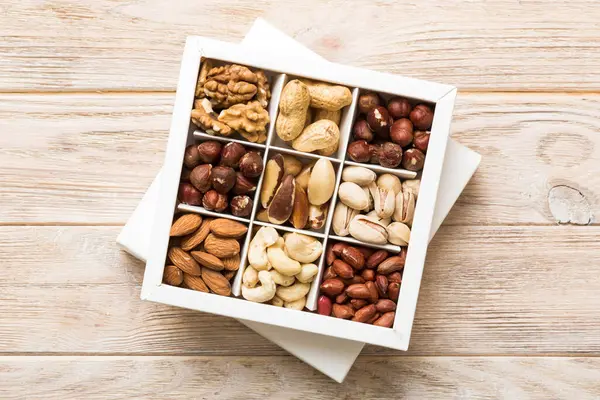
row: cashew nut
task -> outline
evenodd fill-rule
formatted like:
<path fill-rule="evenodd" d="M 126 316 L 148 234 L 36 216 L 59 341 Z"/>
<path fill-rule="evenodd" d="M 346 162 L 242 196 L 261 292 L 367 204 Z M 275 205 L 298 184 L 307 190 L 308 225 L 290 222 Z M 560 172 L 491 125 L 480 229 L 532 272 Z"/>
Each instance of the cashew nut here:
<path fill-rule="evenodd" d="M 278 296 L 274 296 L 271 301 L 271 305 L 279 307 L 283 307 L 284 303 L 284 301 L 280 298 Z"/>
<path fill-rule="evenodd" d="M 280 237 L 275 229 L 271 227 L 261 227 L 257 232 L 252 240 L 251 240 L 248 252 L 248 259 L 251 266 L 257 270 L 266 270 L 269 262 L 266 251 L 267 247 L 275 244 Z"/>
<path fill-rule="evenodd" d="M 303 310 L 306 304 L 306 296 L 305 296 L 295 301 L 289 302 L 284 302 L 284 307 L 289 309 L 298 310 L 300 311 Z"/>
<path fill-rule="evenodd" d="M 291 286 L 287 287 L 277 287 L 276 292 L 277 296 L 281 298 L 285 302 L 293 302 L 307 295 L 310 289 L 310 284 L 306 283 L 297 282 Z"/>
<path fill-rule="evenodd" d="M 293 276 L 286 276 L 280 273 L 275 269 L 269 271 L 274 281 L 277 285 L 286 286 L 286 287 L 292 285 L 295 281 L 295 277 Z"/>
<path fill-rule="evenodd" d="M 247 286 L 247 287 L 251 288 L 255 287 L 258 282 L 258 271 L 251 266 L 247 266 L 243 274 L 242 279 L 243 285 Z"/>
<path fill-rule="evenodd" d="M 311 263 L 318 259 L 322 252 L 322 244 L 316 238 L 298 233 L 288 233 L 284 235 L 285 241 L 285 247 L 290 258 L 302 263 Z"/>
<path fill-rule="evenodd" d="M 258 278 L 261 284 L 262 285 L 254 288 L 250 288 L 246 286 L 242 285 L 242 296 L 246 299 L 253 302 L 261 303 L 266 302 L 270 300 L 275 296 L 276 292 L 276 286 L 271 275 L 268 271 L 260 271 L 258 274 Z"/>
<path fill-rule="evenodd" d="M 317 265 L 313 264 L 302 264 L 302 269 L 300 273 L 296 275 L 295 276 L 295 277 L 299 282 L 304 283 L 311 283 L 318 272 L 318 268 Z"/>
<path fill-rule="evenodd" d="M 297 261 L 290 258 L 286 255 L 282 247 L 272 246 L 267 249 L 268 260 L 276 271 L 286 276 L 293 276 L 297 274 L 301 271 L 301 264 Z"/>

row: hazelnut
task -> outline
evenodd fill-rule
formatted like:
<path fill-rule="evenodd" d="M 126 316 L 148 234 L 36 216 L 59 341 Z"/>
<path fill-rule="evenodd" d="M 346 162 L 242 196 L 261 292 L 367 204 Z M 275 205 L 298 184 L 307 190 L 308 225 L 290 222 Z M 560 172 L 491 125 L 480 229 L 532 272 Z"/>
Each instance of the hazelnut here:
<path fill-rule="evenodd" d="M 189 183 L 181 183 L 179 187 L 178 198 L 181 203 L 197 206 L 201 205 L 202 203 L 203 194 L 199 191 L 192 185 Z"/>
<path fill-rule="evenodd" d="M 207 141 L 202 143 L 197 146 L 199 153 L 200 157 L 200 161 L 204 163 L 212 164 L 216 163 L 219 159 L 221 151 L 222 146 L 219 142 L 210 140 L 212 141 Z"/>
<path fill-rule="evenodd" d="M 379 160 L 380 165 L 384 167 L 391 168 L 395 168 L 401 163 L 402 159 L 403 152 L 401 146 L 395 143 L 389 142 L 385 142 L 381 147 L 378 152 Z"/>
<path fill-rule="evenodd" d="M 370 128 L 380 137 L 386 139 L 389 135 L 389 130 L 391 125 L 393 121 L 390 116 L 386 108 L 382 106 L 377 106 L 367 113 L 367 121 Z"/>
<path fill-rule="evenodd" d="M 249 216 L 252 210 L 253 205 L 253 201 L 249 196 L 245 195 L 239 195 L 241 196 L 236 196 L 232 198 L 230 203 L 231 213 L 235 216 L 241 217 L 245 217 Z"/>
<path fill-rule="evenodd" d="M 355 123 L 353 127 L 353 135 L 355 140 L 364 140 L 370 142 L 374 139 L 373 133 L 369 127 L 367 121 L 363 119 L 358 119 Z"/>
<path fill-rule="evenodd" d="M 219 193 L 215 190 L 210 190 L 203 196 L 202 204 L 204 208 L 210 211 L 215 211 L 220 212 L 224 211 L 227 207 L 227 196 Z"/>
<path fill-rule="evenodd" d="M 381 105 L 381 100 L 377 94 L 372 92 L 365 92 L 359 96 L 358 102 L 358 106 L 360 113 L 366 114 L 370 112 L 374 107 Z"/>
<path fill-rule="evenodd" d="M 369 144 L 369 150 L 370 158 L 369 162 L 375 164 L 379 164 L 379 151 L 381 147 L 381 144 Z"/>
<path fill-rule="evenodd" d="M 201 161 L 200 158 L 200 154 L 198 149 L 197 146 L 192 144 L 186 147 L 184 155 L 184 165 L 189 168 L 192 169 L 198 165 Z"/>
<path fill-rule="evenodd" d="M 395 97 L 389 100 L 387 108 L 390 115 L 393 119 L 408 118 L 412 109 L 410 102 L 405 98 L 399 97 Z"/>
<path fill-rule="evenodd" d="M 202 193 L 206 193 L 210 189 L 211 185 L 211 176 L 213 167 L 209 164 L 203 164 L 195 167 L 190 174 L 190 181 L 192 185 Z"/>
<path fill-rule="evenodd" d="M 259 153 L 252 151 L 243 155 L 239 163 L 240 172 L 247 178 L 255 178 L 261 175 L 263 168 L 263 162 L 262 158 Z"/>
<path fill-rule="evenodd" d="M 348 156 L 355 162 L 367 162 L 370 160 L 369 145 L 365 140 L 358 140 L 349 144 L 347 151 Z"/>
<path fill-rule="evenodd" d="M 256 190 L 256 183 L 253 181 L 245 177 L 241 172 L 236 172 L 236 181 L 232 191 L 236 195 L 241 195 L 249 193 Z"/>
<path fill-rule="evenodd" d="M 190 181 L 190 178 L 191 170 L 185 167 L 182 168 L 181 177 L 181 181 L 188 182 Z"/>
<path fill-rule="evenodd" d="M 430 130 L 432 125 L 434 114 L 433 110 L 428 106 L 424 104 L 419 104 L 411 111 L 410 115 L 410 119 L 414 125 L 416 129 L 421 130 Z"/>
<path fill-rule="evenodd" d="M 412 142 L 413 138 L 413 124 L 408 118 L 402 118 L 395 121 L 392 125 L 390 129 L 390 138 L 394 143 L 398 144 L 402 147 L 408 146 Z"/>
<path fill-rule="evenodd" d="M 425 153 L 427 150 L 430 136 L 430 132 L 424 131 L 416 131 L 415 134 L 413 141 L 413 146 L 418 149 Z"/>
<path fill-rule="evenodd" d="M 412 171 L 420 171 L 424 166 L 425 156 L 421 150 L 414 148 L 406 150 L 402 158 L 402 166 L 406 169 Z"/>
<path fill-rule="evenodd" d="M 236 182 L 236 174 L 234 170 L 229 167 L 217 166 L 212 169 L 211 178 L 212 186 L 216 191 L 220 193 L 225 194 L 231 190 L 234 186 Z"/>
<path fill-rule="evenodd" d="M 235 142 L 230 142 L 223 147 L 221 154 L 221 159 L 220 164 L 224 166 L 231 167 L 235 169 L 239 167 L 240 160 L 245 153 L 246 155 L 246 150 L 242 144 Z"/>

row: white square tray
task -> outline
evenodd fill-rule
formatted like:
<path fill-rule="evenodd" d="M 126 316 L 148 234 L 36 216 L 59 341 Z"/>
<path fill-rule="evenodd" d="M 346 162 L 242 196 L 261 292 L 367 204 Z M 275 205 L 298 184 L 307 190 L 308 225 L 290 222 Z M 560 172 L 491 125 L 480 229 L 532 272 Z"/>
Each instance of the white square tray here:
<path fill-rule="evenodd" d="M 308 62 L 302 63 L 296 59 L 266 51 L 247 50 L 235 45 L 197 37 L 191 37 L 186 41 L 164 168 L 160 185 L 159 204 L 154 221 L 151 244 L 142 291 L 142 298 L 167 304 L 268 324 L 404 350 L 408 348 L 419 289 L 446 149 L 451 118 L 456 92 L 454 87 L 334 64 L 324 68 L 322 63 Z M 248 302 L 244 299 L 218 296 L 161 284 L 169 237 L 168 233 L 176 206 L 176 198 L 184 151 L 190 137 L 190 117 L 201 56 L 272 71 L 275 77 L 270 108 L 271 121 L 275 121 L 279 94 L 288 76 L 300 76 L 344 85 L 353 88 L 353 98 L 357 100 L 359 88 L 388 93 L 435 103 L 436 109 L 411 235 L 395 321 L 393 328 L 384 328 L 297 311 Z M 351 126 L 356 102 L 352 103 L 341 126 L 340 152 L 332 159 L 340 173 Z M 265 162 L 270 150 L 294 153 L 293 149 L 277 148 L 272 122 L 265 148 Z M 311 291 L 308 308 L 314 308 L 320 280 L 316 280 Z M 236 280 L 238 289 L 250 234 L 242 252 L 242 266 Z M 333 212 L 329 214 L 324 236 L 325 246 Z M 320 273 L 324 266 L 321 258 Z M 252 215 L 250 226 L 254 223 Z"/>

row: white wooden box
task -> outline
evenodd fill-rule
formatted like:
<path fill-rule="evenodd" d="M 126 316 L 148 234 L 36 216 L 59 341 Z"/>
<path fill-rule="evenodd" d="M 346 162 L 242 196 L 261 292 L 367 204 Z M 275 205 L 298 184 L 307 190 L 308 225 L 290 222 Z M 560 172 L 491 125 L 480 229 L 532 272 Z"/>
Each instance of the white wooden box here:
<path fill-rule="evenodd" d="M 333 64 L 324 69 L 322 63 L 302 62 L 267 51 L 248 51 L 235 45 L 197 37 L 189 37 L 185 46 L 165 161 L 160 186 L 159 204 L 155 215 L 149 254 L 142 291 L 142 298 L 158 302 L 216 314 L 404 350 L 408 347 L 442 169 L 456 92 L 454 87 L 367 70 Z M 354 101 L 345 112 L 340 126 L 341 136 L 339 152 L 330 158 L 336 168 L 338 187 L 359 91 L 365 89 L 416 99 L 435 104 L 435 113 L 410 240 L 395 320 L 393 328 L 386 328 L 323 316 L 310 312 L 298 311 L 249 302 L 242 298 L 219 296 L 161 284 L 169 239 L 169 231 L 177 204 L 177 194 L 185 147 L 193 136 L 200 140 L 205 135 L 194 131 L 190 118 L 201 57 L 237 63 L 271 72 L 272 96 L 269 108 L 271 123 L 266 144 L 260 147 L 265 161 L 275 151 L 315 158 L 319 156 L 294 151 L 279 141 L 274 134 L 274 124 L 280 92 L 289 76 L 296 76 L 345 85 L 352 89 Z M 233 286 L 233 295 L 238 295 L 246 257 L 246 252 L 253 226 L 265 224 L 253 220 L 254 213 L 246 222 L 251 226 L 241 255 L 242 264 Z M 314 310 L 320 279 L 315 279 L 306 307 Z M 330 211 L 324 232 L 312 233 L 327 245 L 332 216 Z M 399 170 L 385 170 L 406 178 L 413 177 L 415 173 Z M 180 209 L 189 209 L 211 215 L 205 210 L 179 205 Z M 320 277 L 323 269 L 323 255 L 319 263 Z M 335 205 L 337 189 L 330 206 Z M 278 230 L 295 230 L 278 226 Z M 353 241 L 346 238 L 335 238 L 342 241 Z M 400 250 L 387 244 L 389 250 Z M 370 166 L 374 171 L 382 168 Z"/>

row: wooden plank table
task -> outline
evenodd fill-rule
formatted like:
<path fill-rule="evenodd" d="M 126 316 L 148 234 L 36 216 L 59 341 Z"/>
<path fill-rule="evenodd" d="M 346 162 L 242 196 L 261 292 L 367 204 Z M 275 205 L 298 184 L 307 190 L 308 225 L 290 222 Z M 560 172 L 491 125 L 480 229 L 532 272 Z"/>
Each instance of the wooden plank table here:
<path fill-rule="evenodd" d="M 593 1 L 518 0 L 410 1 L 276 1 L 47 0 L 7 0 L 0 5 L 0 260 L 0 398 L 208 398 L 314 399 L 353 398 L 547 398 L 583 399 L 600 397 L 600 137 L 600 5 Z M 162 163 L 182 46 L 188 33 L 238 42 L 259 15 L 331 61 L 453 84 L 460 87 L 453 127 L 454 138 L 484 155 L 482 165 L 433 241 L 426 266 L 410 351 L 406 354 L 368 345 L 341 386 L 233 320 L 138 300 L 144 264 L 116 248 L 115 238 Z"/>

